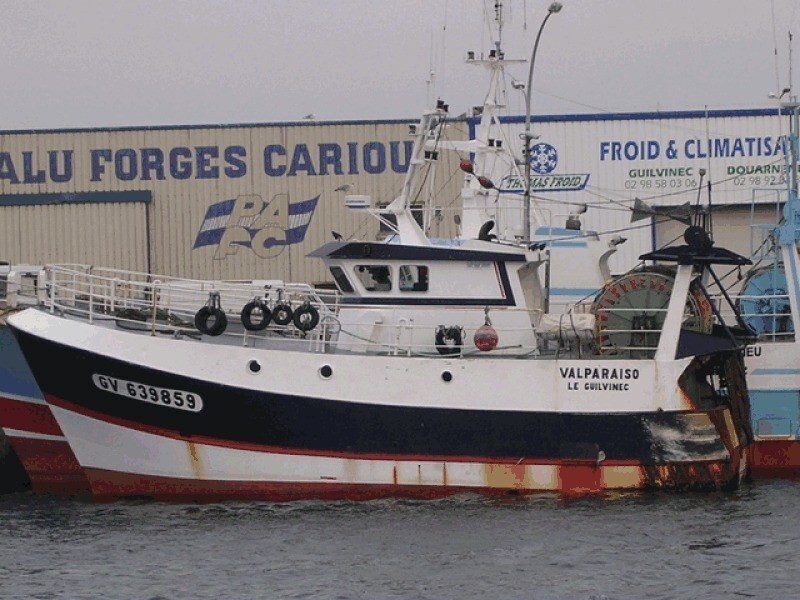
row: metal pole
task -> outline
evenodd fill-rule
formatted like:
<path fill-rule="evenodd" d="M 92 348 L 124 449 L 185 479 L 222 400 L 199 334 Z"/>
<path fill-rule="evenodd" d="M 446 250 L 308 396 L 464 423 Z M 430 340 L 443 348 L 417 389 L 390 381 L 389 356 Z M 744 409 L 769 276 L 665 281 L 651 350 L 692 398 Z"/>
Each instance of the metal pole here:
<path fill-rule="evenodd" d="M 548 8 L 548 12 L 541 24 L 536 37 L 532 53 L 530 64 L 525 98 L 526 104 L 524 143 L 523 153 L 525 164 L 524 205 L 524 241 L 529 242 L 531 238 L 530 218 L 531 214 L 531 188 L 530 179 L 531 175 L 530 152 L 530 145 L 532 138 L 530 131 L 531 119 L 532 82 L 535 60 L 540 39 L 543 30 L 546 23 L 552 14 L 559 12 L 562 8 L 562 4 L 558 2 L 553 2 Z"/>
<path fill-rule="evenodd" d="M 799 124 L 800 120 L 800 106 L 794 97 L 791 109 L 790 142 L 790 158 L 791 162 L 790 175 L 790 183 L 793 196 L 797 200 L 798 190 L 798 175 L 797 171 L 798 163 L 798 144 L 800 144 L 800 128 Z"/>

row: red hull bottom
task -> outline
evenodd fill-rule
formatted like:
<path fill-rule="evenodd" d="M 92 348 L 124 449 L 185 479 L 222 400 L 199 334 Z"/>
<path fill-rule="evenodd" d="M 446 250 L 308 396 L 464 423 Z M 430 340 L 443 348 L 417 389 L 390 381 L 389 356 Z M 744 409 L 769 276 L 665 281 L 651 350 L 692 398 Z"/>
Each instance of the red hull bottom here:
<path fill-rule="evenodd" d="M 91 493 L 89 483 L 73 452 L 66 441 L 60 441 L 15 437 L 11 441 L 12 446 L 30 479 L 32 492 L 65 496 L 87 496 Z"/>
<path fill-rule="evenodd" d="M 750 463 L 752 467 L 753 478 L 800 478 L 800 440 L 760 440 L 753 443 L 750 448 Z"/>
<path fill-rule="evenodd" d="M 657 467 L 628 467 L 630 473 L 625 478 L 629 485 L 621 486 L 608 485 L 603 476 L 604 467 L 582 464 L 569 464 L 559 465 L 558 487 L 554 489 L 526 489 L 521 479 L 516 486 L 511 481 L 508 487 L 479 487 L 459 486 L 364 484 L 333 482 L 283 482 L 237 481 L 187 479 L 136 474 L 89 468 L 85 469 L 93 499 L 101 502 L 130 497 L 167 501 L 198 502 L 213 502 L 229 500 L 259 500 L 276 502 L 313 499 L 326 500 L 369 500 L 387 498 L 434 499 L 468 493 L 489 496 L 530 495 L 541 493 L 554 493 L 565 498 L 600 495 L 610 492 L 659 490 L 710 490 L 734 487 L 739 483 L 730 464 L 711 463 L 691 463 L 679 468 L 671 466 Z M 504 474 L 514 476 L 505 467 Z"/>
<path fill-rule="evenodd" d="M 32 492 L 66 496 L 87 496 L 90 492 L 89 483 L 74 454 L 57 423 L 49 407 L 41 401 L 0 397 L 0 424 L 5 430 L 12 447 L 23 466 L 30 480 Z"/>

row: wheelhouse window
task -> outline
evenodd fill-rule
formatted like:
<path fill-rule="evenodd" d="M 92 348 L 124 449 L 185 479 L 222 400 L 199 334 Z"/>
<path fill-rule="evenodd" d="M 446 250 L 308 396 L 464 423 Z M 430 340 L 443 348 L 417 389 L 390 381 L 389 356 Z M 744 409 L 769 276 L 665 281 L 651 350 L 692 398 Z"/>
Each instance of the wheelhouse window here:
<path fill-rule="evenodd" d="M 350 293 L 355 292 L 350 282 L 344 272 L 340 267 L 336 266 L 330 267 L 330 271 L 334 279 L 337 286 L 342 293 Z"/>
<path fill-rule="evenodd" d="M 387 291 L 391 291 L 392 287 L 391 276 L 391 271 L 390 267 L 383 265 L 360 265 L 355 267 L 355 273 L 361 283 L 367 291 L 376 291 L 380 292 Z"/>
<path fill-rule="evenodd" d="M 421 265 L 404 265 L 399 268 L 399 287 L 400 291 L 428 291 L 428 267 Z"/>

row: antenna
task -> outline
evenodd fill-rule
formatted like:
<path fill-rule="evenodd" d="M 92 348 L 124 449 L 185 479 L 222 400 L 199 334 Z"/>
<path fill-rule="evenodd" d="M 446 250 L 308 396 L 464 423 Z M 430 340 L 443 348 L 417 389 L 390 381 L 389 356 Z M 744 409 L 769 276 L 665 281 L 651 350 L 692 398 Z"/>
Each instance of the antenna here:
<path fill-rule="evenodd" d="M 793 36 L 791 31 L 789 31 L 788 34 L 789 47 L 788 50 L 788 71 L 789 69 L 788 78 L 788 88 L 792 90 L 792 42 Z"/>
<path fill-rule="evenodd" d="M 429 106 L 433 103 L 433 99 L 436 93 L 436 89 L 435 84 L 436 76 L 434 64 L 435 59 L 434 56 L 435 52 L 434 47 L 434 34 L 431 32 L 429 65 L 429 75 L 426 80 L 427 96 L 427 105 Z"/>
<path fill-rule="evenodd" d="M 494 5 L 495 11 L 495 20 L 497 24 L 498 34 L 498 38 L 495 45 L 498 52 L 501 50 L 502 39 L 503 19 L 503 7 L 502 0 L 496 0 Z"/>
<path fill-rule="evenodd" d="M 773 38 L 774 63 L 775 73 L 775 89 L 780 90 L 781 88 L 779 74 L 779 69 L 778 46 L 776 29 L 775 8 L 775 0 L 772 0 L 771 5 L 772 32 Z"/>
<path fill-rule="evenodd" d="M 706 140 L 710 140 L 709 111 L 708 105 L 706 103 L 705 108 L 705 126 Z M 707 160 L 706 171 L 708 174 L 708 178 L 709 184 L 712 178 L 711 165 L 711 153 L 710 151 L 706 153 L 707 155 Z M 710 141 L 706 141 L 707 144 L 710 144 Z"/>
<path fill-rule="evenodd" d="M 713 230 L 713 220 L 712 197 L 712 183 L 711 178 L 709 173 L 709 178 L 707 182 L 708 198 L 708 229 L 709 235 L 713 242 L 714 237 Z"/>
<path fill-rule="evenodd" d="M 703 186 L 703 179 L 705 175 L 705 169 L 700 168 L 698 172 L 700 176 L 700 181 L 698 185 L 697 192 L 697 197 L 695 209 L 694 222 L 695 226 L 701 226 L 701 193 Z"/>

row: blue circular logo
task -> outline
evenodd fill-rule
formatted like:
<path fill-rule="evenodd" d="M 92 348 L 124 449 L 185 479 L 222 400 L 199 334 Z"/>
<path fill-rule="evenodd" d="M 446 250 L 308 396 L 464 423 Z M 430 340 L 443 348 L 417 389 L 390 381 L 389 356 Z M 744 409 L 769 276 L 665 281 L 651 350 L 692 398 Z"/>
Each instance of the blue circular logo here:
<path fill-rule="evenodd" d="M 545 143 L 538 143 L 531 146 L 530 155 L 531 167 L 534 172 L 542 175 L 551 173 L 556 168 L 558 161 L 558 155 L 557 151 L 552 145 Z"/>

